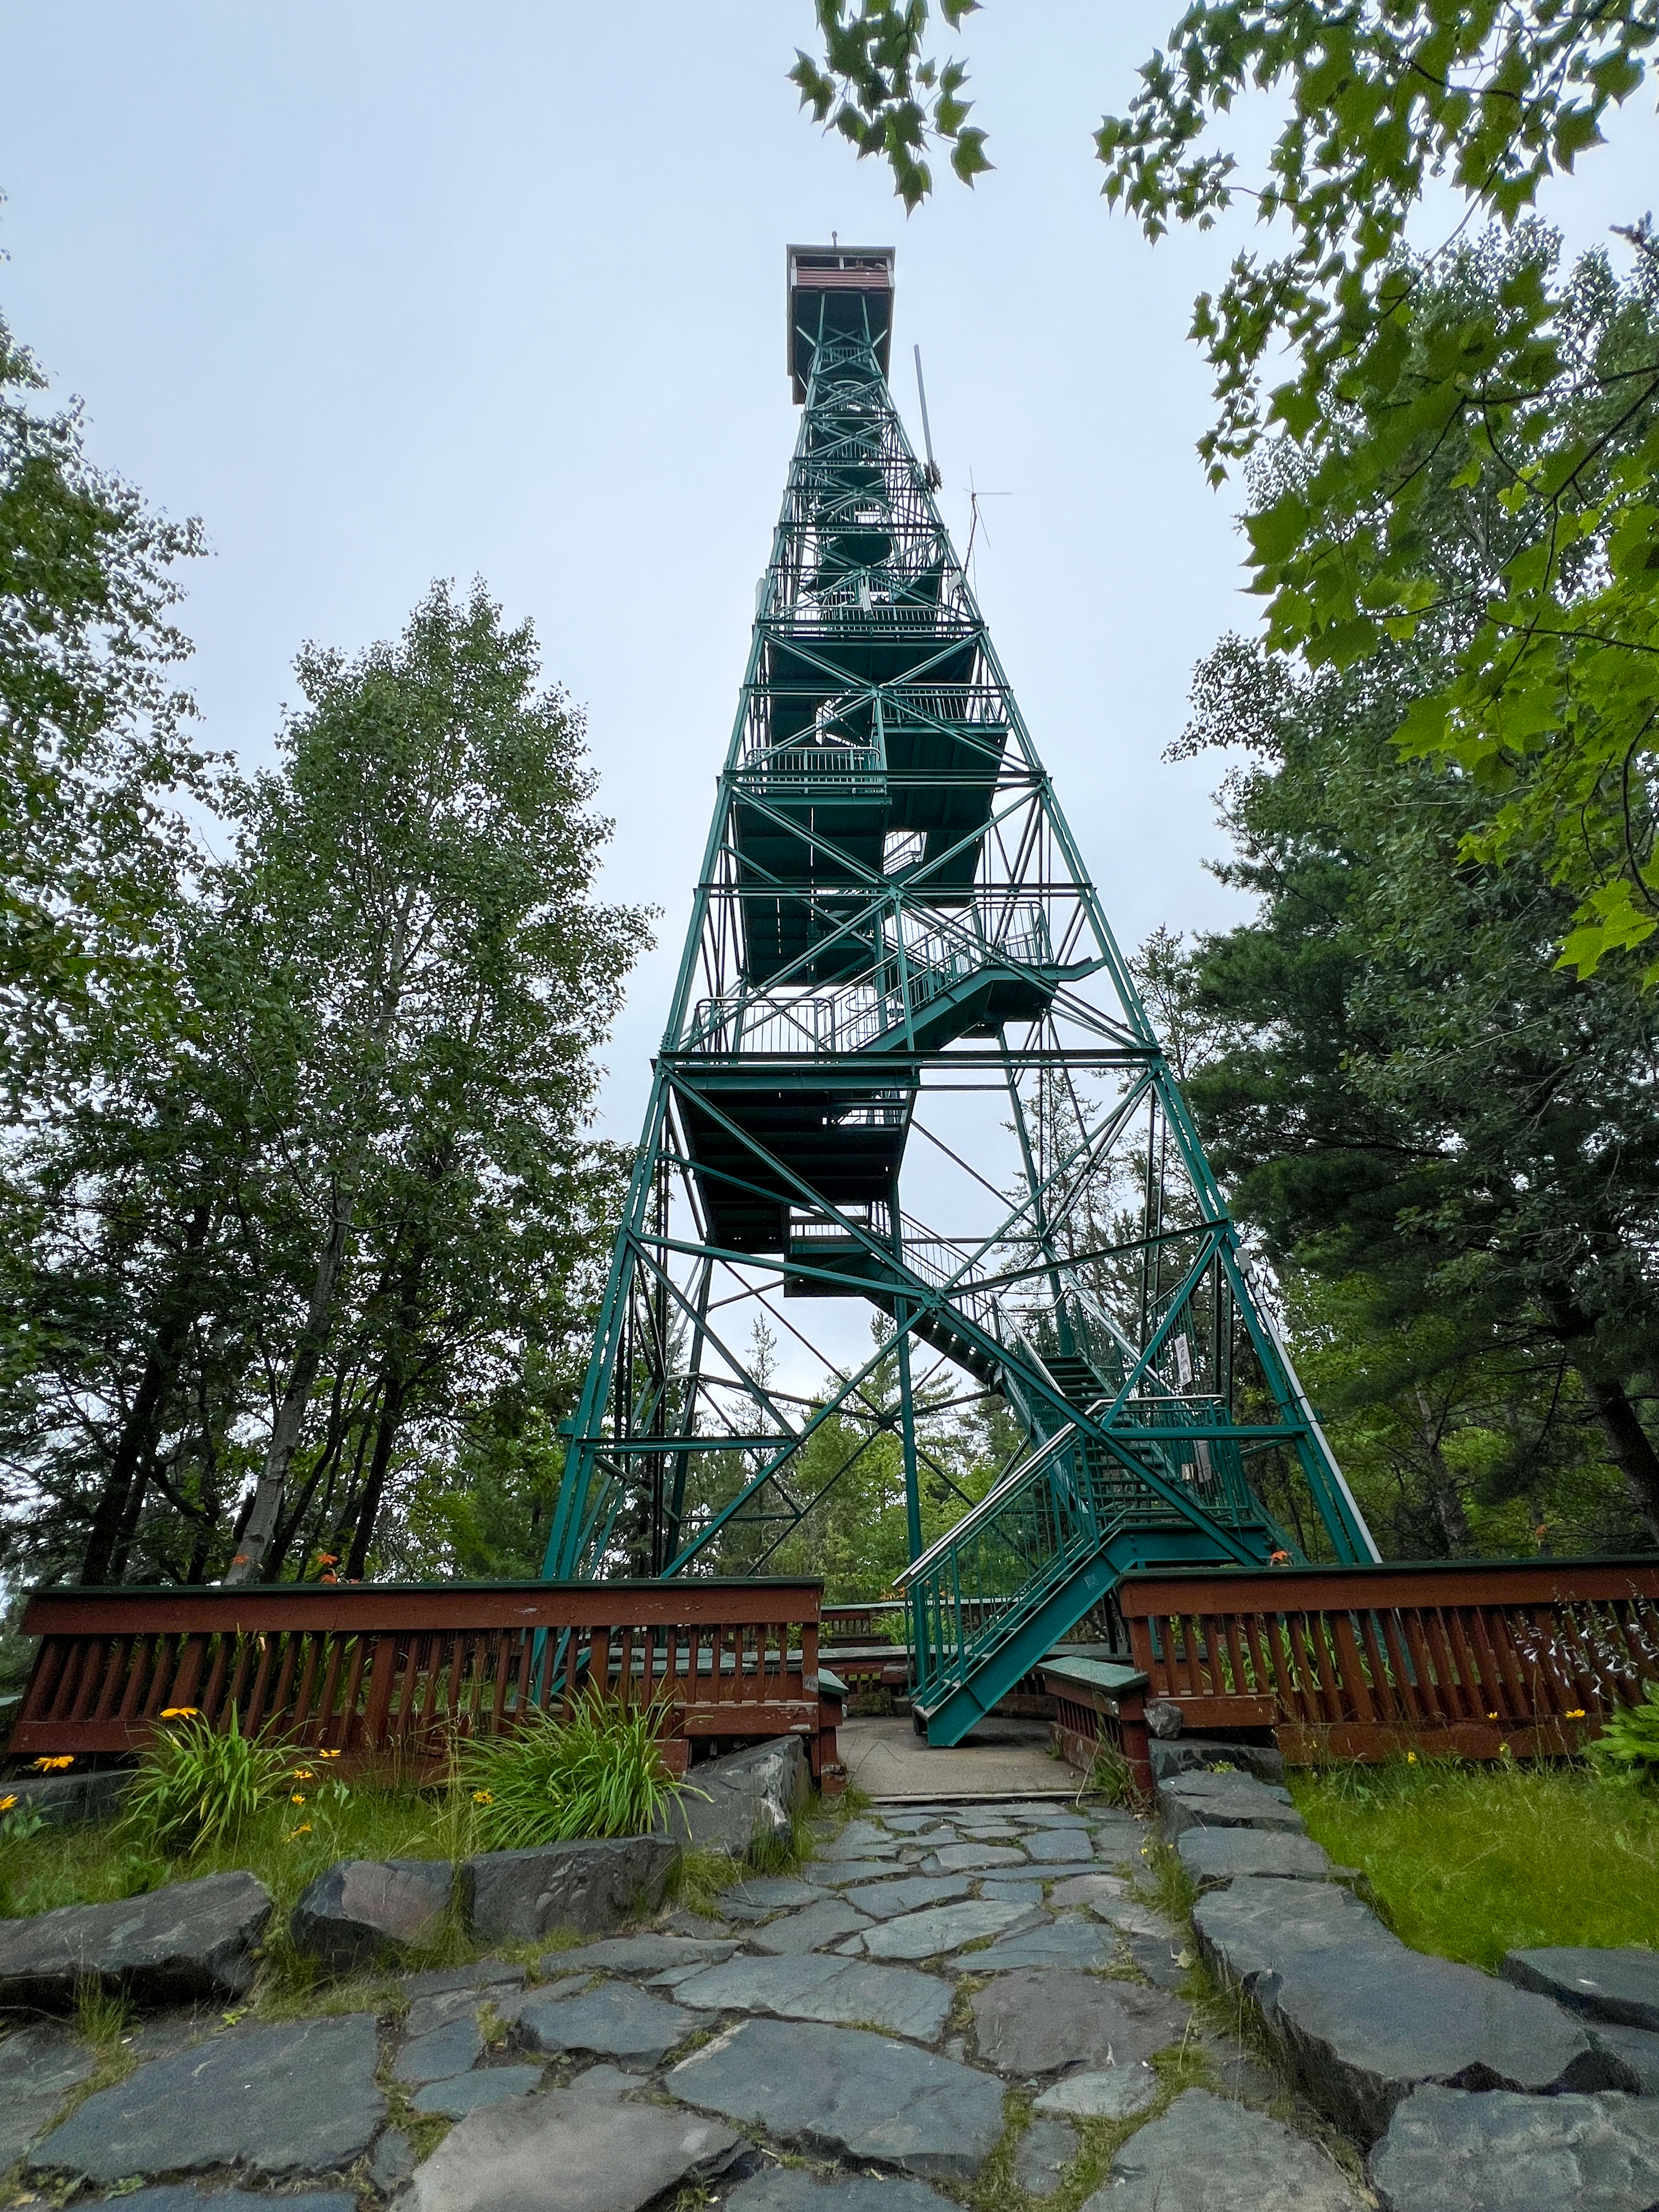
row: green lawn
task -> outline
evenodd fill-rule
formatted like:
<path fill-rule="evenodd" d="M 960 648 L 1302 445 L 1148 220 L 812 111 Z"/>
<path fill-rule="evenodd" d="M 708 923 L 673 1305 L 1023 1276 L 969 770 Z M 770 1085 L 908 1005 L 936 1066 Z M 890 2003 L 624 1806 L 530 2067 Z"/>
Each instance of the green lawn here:
<path fill-rule="evenodd" d="M 1659 1938 L 1659 1789 L 1611 1785 L 1577 1767 L 1399 1761 L 1380 1767 L 1356 1766 L 1291 1776 L 1291 1792 L 1310 1832 L 1339 1863 L 1364 1869 L 1400 1936 L 1415 1948 L 1492 1969 L 1508 1948 L 1547 1945 L 1653 1946 Z"/>

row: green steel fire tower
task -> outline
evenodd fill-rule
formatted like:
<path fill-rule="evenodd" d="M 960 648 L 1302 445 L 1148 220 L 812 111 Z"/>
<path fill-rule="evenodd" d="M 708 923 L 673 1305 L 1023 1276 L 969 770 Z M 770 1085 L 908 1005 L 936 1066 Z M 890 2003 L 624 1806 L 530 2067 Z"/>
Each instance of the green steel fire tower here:
<path fill-rule="evenodd" d="M 556 1578 L 759 1572 L 878 1438 L 896 1439 L 905 1482 L 915 1712 L 933 1743 L 951 1744 L 1134 1565 L 1264 1563 L 1273 1552 L 1364 1561 L 1376 1551 L 1291 1368 L 1178 1088 L 1018 707 L 935 501 L 939 471 L 913 453 L 889 392 L 893 250 L 788 249 L 787 362 L 802 415 L 681 965 L 557 1501 L 545 1572 Z M 1007 1455 L 988 1492 L 971 1501 L 934 1437 L 968 1404 L 994 1410 Z M 878 1317 L 868 1337 L 847 1328 L 856 1312 Z"/>

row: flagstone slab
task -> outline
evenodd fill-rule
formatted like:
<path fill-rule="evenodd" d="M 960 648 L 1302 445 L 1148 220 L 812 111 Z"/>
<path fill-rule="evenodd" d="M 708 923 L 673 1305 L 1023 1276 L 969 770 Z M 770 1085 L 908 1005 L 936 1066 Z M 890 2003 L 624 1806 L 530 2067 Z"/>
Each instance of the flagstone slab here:
<path fill-rule="evenodd" d="M 1048 1893 L 1049 1905 L 1057 1908 L 1091 1905 L 1100 1900 L 1118 1900 L 1127 1896 L 1127 1881 L 1119 1876 L 1096 1871 L 1060 1879 Z"/>
<path fill-rule="evenodd" d="M 627 2094 L 640 2084 L 612 2067 L 589 2069 L 565 2087 L 507 2100 L 468 2114 L 417 2169 L 399 2203 L 399 2212 L 634 2212 L 670 2190 L 716 2176 L 744 2145 L 733 2129 L 694 2113 Z"/>
<path fill-rule="evenodd" d="M 407 2042 L 395 2061 L 393 2070 L 399 2081 L 422 2085 L 466 2072 L 483 2053 L 484 2040 L 476 2018 L 463 2015 Z"/>
<path fill-rule="evenodd" d="M 1025 1851 L 1012 1844 L 965 1842 L 944 1847 L 922 1863 L 922 1872 L 931 1875 L 950 1874 L 1027 1864 Z"/>
<path fill-rule="evenodd" d="M 416 2111 L 459 2120 L 472 2112 L 535 2090 L 542 2081 L 542 2069 L 533 2066 L 496 2066 L 428 2083 L 420 2089 L 410 2101 Z"/>
<path fill-rule="evenodd" d="M 1002 2074 L 1020 2077 L 1045 2075 L 1069 2068 L 1132 2068 L 1182 2037 L 1189 2022 L 1188 2008 L 1169 1996 L 1127 1981 L 1113 1982 L 1070 1969 L 1022 1969 L 1006 1974 L 975 1993 L 971 2002 L 980 2059 Z"/>
<path fill-rule="evenodd" d="M 898 1915 L 969 1898 L 971 1884 L 967 1876 L 928 1877 L 915 1875 L 901 1877 L 887 1882 L 861 1885 L 841 1893 L 845 1902 L 862 1913 L 881 1919 L 890 1919 Z"/>
<path fill-rule="evenodd" d="M 53 2119 L 67 2093 L 91 2075 L 97 2065 L 96 2053 L 78 2038 L 56 2024 L 40 2024 L 19 2029 L 0 2042 L 0 2171 L 11 2165 Z"/>
<path fill-rule="evenodd" d="M 761 1877 L 736 1885 L 720 1894 L 720 1911 L 743 1917 L 760 1917 L 815 1902 L 824 1894 L 823 1887 L 787 1876 Z"/>
<path fill-rule="evenodd" d="M 382 1862 L 357 1859 L 339 1862 L 316 1877 L 301 1894 L 289 1914 L 289 1935 L 296 1951 L 317 1959 L 331 1972 L 344 1972 L 406 1947 L 429 1944 L 439 1931 L 454 1887 L 453 1870 L 448 1861 L 406 1858 Z"/>
<path fill-rule="evenodd" d="M 1038 2113 L 1062 2115 L 1082 2119 L 1121 2120 L 1147 2108 L 1158 2097 L 1163 2085 L 1158 2074 L 1146 2063 L 1123 2064 L 1066 2075 L 1036 2099 L 1033 2109 Z"/>
<path fill-rule="evenodd" d="M 751 1940 L 757 1948 L 774 1954 L 802 1953 L 827 1946 L 872 1926 L 870 1919 L 839 1899 L 828 1899 L 789 1915 L 773 1919 L 757 1928 Z"/>
<path fill-rule="evenodd" d="M 574 1949 L 552 1953 L 540 1961 L 539 1971 L 544 1977 L 575 1971 L 626 1975 L 659 1972 L 680 1964 L 694 1966 L 729 1956 L 738 1945 L 732 1937 L 693 1938 L 647 1932 L 639 1936 L 604 1940 Z"/>
<path fill-rule="evenodd" d="M 1303 1833 L 1304 1822 L 1284 1787 L 1263 1784 L 1235 1769 L 1220 1771 L 1200 1771 L 1178 1775 L 1158 1784 L 1157 1794 L 1165 1833 L 1172 1840 L 1194 1826 L 1226 1828 L 1242 1827 L 1272 1832 Z"/>
<path fill-rule="evenodd" d="M 511 2024 L 511 2040 L 519 2047 L 538 2051 L 586 2053 L 615 2059 L 625 2067 L 650 2068 L 702 2024 L 678 2006 L 626 1983 L 614 1983 L 578 1994 L 532 1992 L 501 2009 Z"/>
<path fill-rule="evenodd" d="M 770 2014 L 788 2019 L 831 2024 L 854 2022 L 872 2025 L 919 2041 L 931 2042 L 940 2033 L 953 1999 L 951 1986 L 937 1978 L 909 1969 L 817 1953 L 797 1957 L 734 1959 L 681 1984 L 675 1994 L 679 2003 L 707 2010 Z"/>
<path fill-rule="evenodd" d="M 1071 1967 L 1086 1971 L 1114 1968 L 1119 1962 L 1117 1942 L 1111 1928 L 1079 1916 L 1068 1915 L 1048 1924 L 1001 1938 L 986 1948 L 957 1955 L 946 1962 L 951 1971 L 981 1975 L 1000 1973 L 1030 1967 Z"/>
<path fill-rule="evenodd" d="M 1038 2199 L 1052 2195 L 1060 2184 L 1066 2170 L 1078 2156 L 1079 2141 L 1075 2130 L 1061 2118 L 1045 2115 L 1035 2118 L 1017 2144 L 1012 2174 L 1017 2185 Z"/>
<path fill-rule="evenodd" d="M 1636 2087 L 1636 2093 L 1646 2096 L 1659 2096 L 1659 2033 L 1606 2022 L 1586 2022 L 1586 2031 L 1593 2045 L 1611 2054 L 1631 2074 Z"/>
<path fill-rule="evenodd" d="M 1552 1947 L 1506 1952 L 1498 1972 L 1516 1987 L 1542 1993 L 1577 2013 L 1595 2020 L 1653 2031 L 1659 2030 L 1659 1952 L 1635 1948 Z"/>
<path fill-rule="evenodd" d="M 958 1949 L 964 1943 L 1007 1934 L 1041 1917 L 1030 1905 L 981 1899 L 939 1905 L 895 1918 L 870 1928 L 862 1937 L 864 1953 L 872 1958 L 915 1960 L 932 1957 Z"/>
<path fill-rule="evenodd" d="M 859 2030 L 750 2019 L 693 2054 L 670 2072 L 665 2084 L 672 2095 L 735 2121 L 759 2125 L 780 2142 L 835 2156 L 890 2165 L 925 2178 L 972 2179 L 1002 2132 L 1001 2086 L 982 2073 L 932 2052 Z"/>
<path fill-rule="evenodd" d="M 819 2175 L 799 2167 L 771 2167 L 741 2183 L 723 2199 L 724 2212 L 951 2212 L 951 2202 L 921 2181 L 903 2175 Z"/>
<path fill-rule="evenodd" d="M 1036 1881 L 1001 1881 L 988 1879 L 980 1883 L 980 1897 L 988 1901 L 1018 1905 L 1024 1909 L 1033 1910 L 1043 1906 L 1044 1893 L 1042 1883 Z"/>
<path fill-rule="evenodd" d="M 1219 1887 L 1243 1876 L 1324 1881 L 1332 1879 L 1335 1869 L 1322 1847 L 1307 1835 L 1237 1828 L 1190 1827 L 1179 1836 L 1175 1847 L 1184 1868 L 1200 1889 Z"/>
<path fill-rule="evenodd" d="M 860 1860 L 835 1863 L 814 1863 L 814 1872 L 826 1887 L 840 1889 L 852 1884 L 866 1882 L 884 1877 L 902 1879 L 908 1870 L 908 1861 L 864 1858 Z"/>
<path fill-rule="evenodd" d="M 1611 2054 L 1594 2048 L 1578 2021 L 1551 2001 L 1467 1966 L 1407 1949 L 1346 1887 L 1334 1884 L 1245 1877 L 1198 1899 L 1192 1919 L 1202 1952 L 1225 1978 L 1251 1992 L 1298 2081 L 1315 2104 L 1363 2144 L 1382 2136 L 1396 2106 L 1423 2084 L 1539 2094 L 1631 2086 L 1631 2078 Z"/>
<path fill-rule="evenodd" d="M 349 2192 L 310 2191 L 284 2195 L 279 2199 L 256 2192 L 232 2188 L 199 2191 L 186 2183 L 160 2185 L 123 2193 L 109 2199 L 79 2199 L 77 2212 L 95 2212 L 99 2206 L 119 2207 L 122 2212 L 136 2207 L 138 2212 L 257 2212 L 258 2207 L 271 2212 L 280 2204 L 281 2212 L 356 2212 L 357 2200 Z"/>
<path fill-rule="evenodd" d="M 202 1996 L 231 2000 L 250 1989 L 255 1971 L 252 1953 L 264 1934 L 273 1908 L 272 1894 L 251 1872 L 233 1871 L 173 1884 L 117 1902 L 63 1907 L 40 1915 L 0 1920 L 0 2007 L 52 2011 L 73 2011 L 80 1987 L 89 1980 L 141 2004 L 152 2005 Z"/>
<path fill-rule="evenodd" d="M 1091 1900 L 1088 1908 L 1091 1913 L 1127 1936 L 1168 1942 L 1176 1940 L 1179 1932 L 1174 1921 L 1132 1898 L 1100 1897 Z"/>
<path fill-rule="evenodd" d="M 1091 1855 L 1088 1850 L 1086 1832 L 1068 1827 L 1032 1829 L 1024 1838 L 1024 1845 L 1029 1858 L 1038 1863 L 1086 1863 Z"/>
<path fill-rule="evenodd" d="M 386 2116 L 386 2098 L 373 2079 L 377 2055 L 375 2024 L 367 2014 L 231 2030 L 179 2054 L 141 2066 L 124 2081 L 90 2097 L 35 2147 L 29 2163 L 37 2170 L 68 2172 L 105 2185 L 141 2175 L 189 2172 L 227 2165 L 275 2178 L 343 2169 L 367 2151 Z"/>
<path fill-rule="evenodd" d="M 876 1855 L 897 1848 L 897 1838 L 875 1820 L 854 1820 L 842 1828 L 830 1843 L 822 1848 L 818 1855 L 822 1858 L 852 1858 Z"/>
<path fill-rule="evenodd" d="M 1108 2185 L 1087 2199 L 1082 2212 L 1359 2212 L 1358 2200 L 1340 2172 L 1323 2152 L 1274 2119 L 1194 2088 L 1177 2098 L 1165 2115 L 1133 2133 L 1115 2156 Z"/>
<path fill-rule="evenodd" d="M 1620 2095 L 1532 2097 L 1497 2091 L 1479 2094 L 1424 2086 L 1400 2104 L 1370 2160 L 1368 2176 L 1385 2212 L 1647 2212 L 1659 2199 L 1659 2101 Z"/>

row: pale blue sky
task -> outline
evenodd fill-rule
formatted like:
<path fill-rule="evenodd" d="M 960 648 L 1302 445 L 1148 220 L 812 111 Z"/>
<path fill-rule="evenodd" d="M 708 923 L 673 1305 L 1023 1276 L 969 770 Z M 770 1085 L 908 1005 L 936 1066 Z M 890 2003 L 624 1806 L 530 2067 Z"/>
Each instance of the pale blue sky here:
<path fill-rule="evenodd" d="M 1172 238 L 1153 251 L 1100 200 L 1090 132 L 1172 20 L 1175 0 L 994 0 L 963 32 L 997 173 L 904 220 L 884 172 L 798 120 L 785 70 L 811 28 L 808 0 L 580 7 L 570 0 L 306 0 L 228 8 L 220 0 L 4 0 L 5 75 L 0 83 L 0 301 L 63 391 L 85 395 L 94 451 L 173 513 L 201 514 L 211 544 L 186 609 L 207 740 L 255 761 L 268 750 L 301 639 L 353 648 L 395 630 L 433 575 L 483 576 L 512 617 L 535 618 L 548 672 L 582 702 L 617 839 L 606 879 L 616 895 L 662 904 L 661 939 L 609 1051 L 608 1120 L 633 1134 L 679 945 L 795 423 L 783 360 L 783 245 L 822 237 L 898 245 L 896 396 L 916 430 L 910 345 L 921 342 L 949 520 L 964 542 L 969 476 L 991 499 L 976 556 L 981 600 L 1121 936 L 1218 923 L 1235 908 L 1201 866 L 1217 850 L 1211 763 L 1166 766 L 1194 661 L 1226 628 L 1248 624 L 1228 497 L 1205 489 L 1192 447 L 1206 419 L 1206 378 L 1185 335 L 1191 301 L 1243 235 Z M 1547 206 L 1582 245 L 1652 200 L 1654 122 L 1649 102 Z"/>

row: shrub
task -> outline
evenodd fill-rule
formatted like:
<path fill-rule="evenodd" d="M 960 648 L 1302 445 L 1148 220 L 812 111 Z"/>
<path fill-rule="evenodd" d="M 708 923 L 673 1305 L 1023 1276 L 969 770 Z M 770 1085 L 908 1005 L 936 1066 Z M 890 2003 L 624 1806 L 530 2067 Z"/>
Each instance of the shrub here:
<path fill-rule="evenodd" d="M 659 1742 L 664 1716 L 660 1704 L 627 1704 L 595 1688 L 577 1702 L 566 1718 L 538 1710 L 511 1734 L 471 1741 L 459 1753 L 459 1786 L 470 1801 L 477 1836 L 485 1849 L 515 1849 L 566 1839 L 636 1834 L 651 1829 L 674 1790 Z"/>
<path fill-rule="evenodd" d="M 1643 1702 L 1637 1706 L 1622 1708 L 1606 1722 L 1589 1752 L 1592 1762 L 1606 1777 L 1635 1782 L 1659 1778 L 1659 1684 L 1650 1681 L 1645 1685 Z"/>
<path fill-rule="evenodd" d="M 161 1855 L 198 1853 L 232 1841 L 288 1788 L 295 1755 L 289 1747 L 242 1735 L 233 1707 L 228 1729 L 217 1733 L 198 1715 L 182 1714 L 155 1735 L 129 1790 L 121 1824 Z"/>

